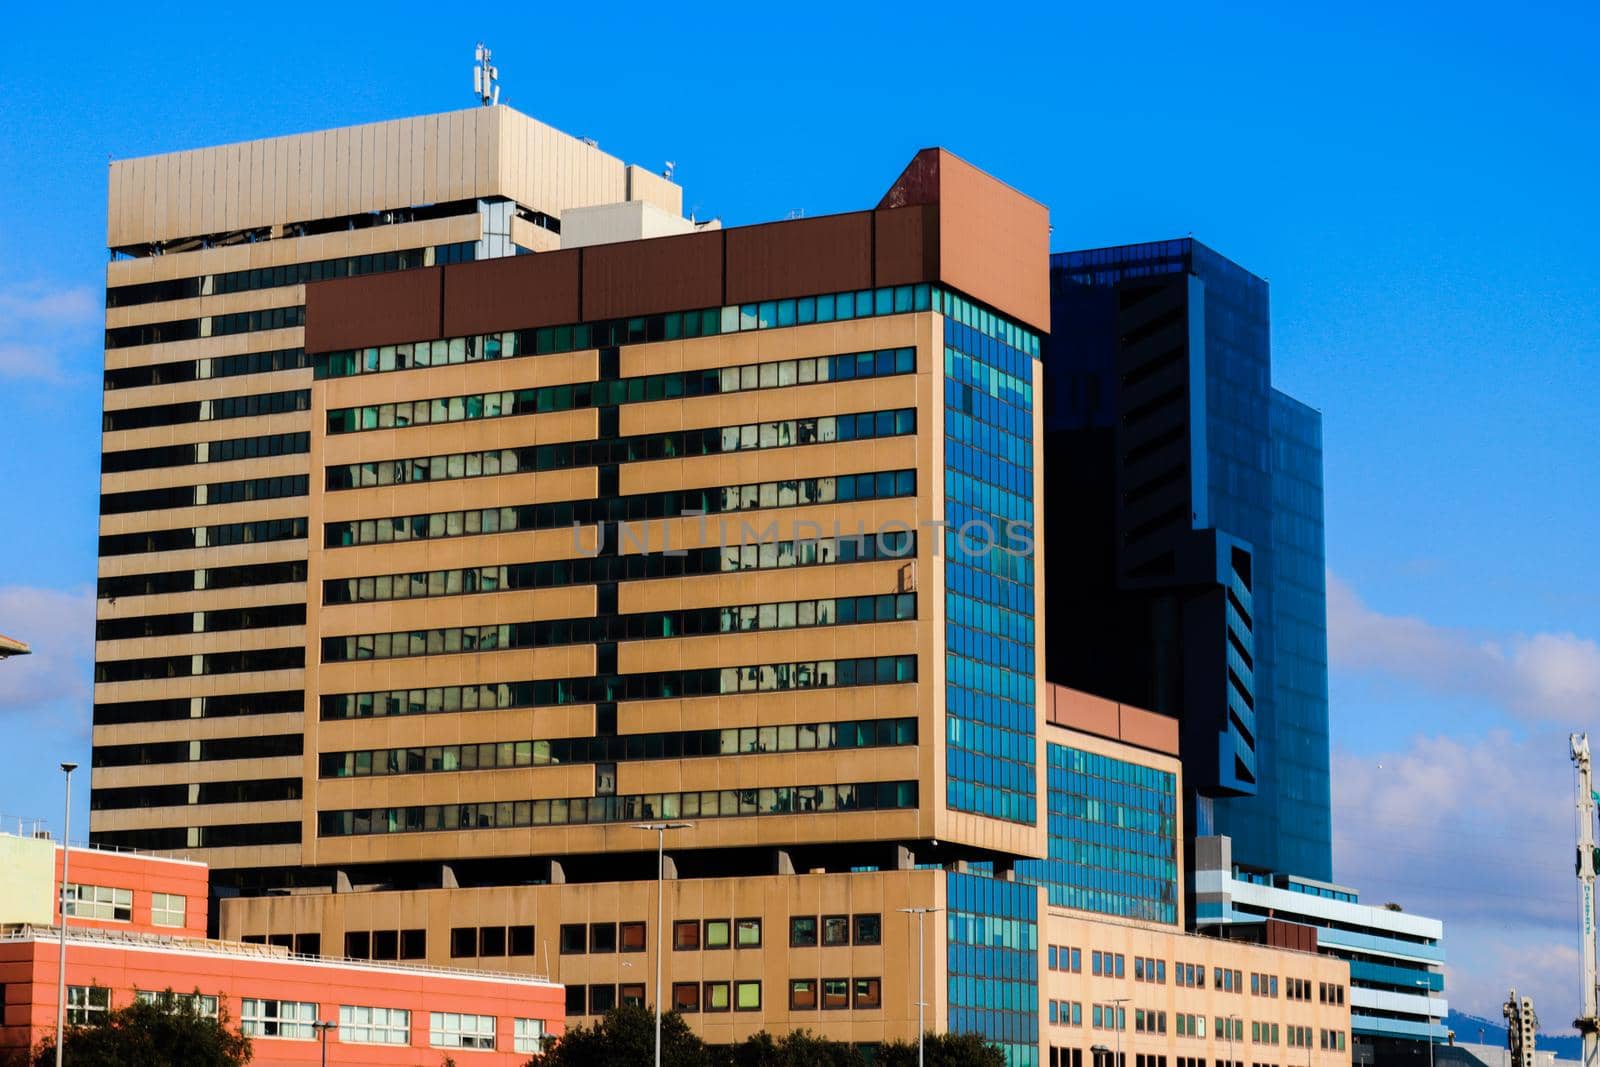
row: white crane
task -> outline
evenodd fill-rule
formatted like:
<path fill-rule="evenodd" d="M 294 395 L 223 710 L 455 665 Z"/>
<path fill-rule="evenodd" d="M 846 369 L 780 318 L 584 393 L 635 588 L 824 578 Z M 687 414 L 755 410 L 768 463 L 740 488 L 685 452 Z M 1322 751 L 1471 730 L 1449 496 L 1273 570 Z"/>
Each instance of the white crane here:
<path fill-rule="evenodd" d="M 1597 797 L 1593 788 L 1591 758 L 1587 734 L 1574 733 L 1570 737 L 1571 757 L 1578 771 L 1578 794 L 1576 803 L 1579 819 L 1576 873 L 1581 885 L 1582 973 L 1583 990 L 1582 1013 L 1573 1023 L 1582 1036 L 1582 1067 L 1600 1067 L 1600 1019 L 1597 1015 L 1597 990 L 1595 916 L 1595 890 L 1597 859 L 1594 828 Z"/>

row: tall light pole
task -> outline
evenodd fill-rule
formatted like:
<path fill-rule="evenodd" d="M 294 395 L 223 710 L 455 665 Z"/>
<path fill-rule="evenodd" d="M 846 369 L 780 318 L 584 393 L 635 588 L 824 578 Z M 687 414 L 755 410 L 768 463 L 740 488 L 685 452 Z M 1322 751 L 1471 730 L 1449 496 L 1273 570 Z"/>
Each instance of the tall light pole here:
<path fill-rule="evenodd" d="M 1116 1041 L 1115 1057 L 1113 1067 L 1122 1067 L 1120 1051 L 1120 1036 L 1125 1020 L 1124 1010 L 1121 1006 L 1133 998 L 1127 997 L 1116 997 L 1109 1002 L 1113 1005 Z"/>
<path fill-rule="evenodd" d="M 314 1031 L 319 1036 L 321 1045 L 321 1067 L 327 1067 L 327 1039 L 329 1031 L 337 1029 L 339 1024 L 333 1020 L 324 1021 L 316 1020 L 311 1024 Z"/>
<path fill-rule="evenodd" d="M 1432 1023 L 1431 1006 L 1431 986 L 1428 979 L 1415 979 L 1413 984 L 1423 988 L 1425 997 L 1427 1001 L 1425 1029 L 1429 1056 L 1429 1067 L 1433 1067 L 1434 1059 L 1433 1047 L 1434 1042 L 1431 1030 Z"/>
<path fill-rule="evenodd" d="M 66 990 L 67 894 L 70 852 L 70 788 L 71 774 L 79 765 L 73 762 L 60 762 L 60 768 L 64 774 L 65 788 L 65 803 L 62 848 L 62 869 L 60 889 L 58 900 L 60 916 L 58 963 L 58 1006 L 55 1045 L 55 1067 L 61 1067 L 63 1060 Z"/>
<path fill-rule="evenodd" d="M 940 912 L 944 908 L 938 907 L 923 906 L 902 908 L 897 910 L 903 913 L 912 914 L 917 917 L 918 937 L 918 1067 L 923 1067 L 924 1059 L 924 1036 L 925 1032 L 924 1013 L 925 1004 L 924 929 L 924 918 L 927 914 Z"/>
<path fill-rule="evenodd" d="M 661 1067 L 662 1057 L 661 1043 L 663 940 L 664 904 L 664 835 L 667 830 L 692 828 L 693 824 L 686 822 L 637 823 L 634 828 L 656 832 L 658 837 L 657 919 L 656 928 L 656 975 L 653 996 L 655 1008 L 654 1029 L 654 1067 Z"/>

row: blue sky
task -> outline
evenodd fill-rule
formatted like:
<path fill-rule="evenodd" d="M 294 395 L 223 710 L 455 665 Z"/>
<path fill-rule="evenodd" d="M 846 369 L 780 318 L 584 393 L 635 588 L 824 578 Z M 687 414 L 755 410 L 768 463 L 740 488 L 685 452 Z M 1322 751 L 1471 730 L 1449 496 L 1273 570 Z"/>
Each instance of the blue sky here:
<path fill-rule="evenodd" d="M 0 668 L 0 723 L 16 763 L 0 783 L 0 814 L 56 815 L 58 758 L 87 759 L 106 159 L 468 106 L 471 45 L 483 36 L 495 50 L 508 103 L 641 165 L 675 159 L 688 206 L 735 224 L 870 206 L 917 147 L 940 143 L 1051 206 L 1056 250 L 1193 234 L 1272 282 L 1275 384 L 1324 411 L 1339 877 L 1364 893 L 1448 920 L 1455 1006 L 1490 1016 L 1512 980 L 1569 1019 L 1577 989 L 1565 730 L 1588 726 L 1600 708 L 1600 515 L 1593 406 L 1600 395 L 1600 224 L 1594 6 L 1355 4 L 1320 13 L 1300 5 L 1205 5 L 1000 7 L 813 5 L 801 11 L 721 4 L 633 13 L 613 7 L 507 8 L 260 6 L 236 17 L 159 8 L 30 5 L 11 13 L 0 53 L 0 391 L 0 630 L 34 641 L 41 655 Z"/>

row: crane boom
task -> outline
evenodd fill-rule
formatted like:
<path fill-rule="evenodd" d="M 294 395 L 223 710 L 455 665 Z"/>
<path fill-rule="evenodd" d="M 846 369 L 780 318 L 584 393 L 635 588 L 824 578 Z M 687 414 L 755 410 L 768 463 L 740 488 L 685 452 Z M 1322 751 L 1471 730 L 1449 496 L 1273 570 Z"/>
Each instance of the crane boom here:
<path fill-rule="evenodd" d="M 1595 890 L 1597 861 L 1595 843 L 1596 795 L 1593 788 L 1591 758 L 1587 734 L 1574 733 L 1570 736 L 1571 756 L 1579 776 L 1577 804 L 1579 820 L 1576 871 L 1581 890 L 1582 968 L 1582 1014 L 1573 1024 L 1581 1034 L 1583 1067 L 1600 1067 L 1600 1019 L 1597 1015 L 1597 992 L 1595 914 Z"/>

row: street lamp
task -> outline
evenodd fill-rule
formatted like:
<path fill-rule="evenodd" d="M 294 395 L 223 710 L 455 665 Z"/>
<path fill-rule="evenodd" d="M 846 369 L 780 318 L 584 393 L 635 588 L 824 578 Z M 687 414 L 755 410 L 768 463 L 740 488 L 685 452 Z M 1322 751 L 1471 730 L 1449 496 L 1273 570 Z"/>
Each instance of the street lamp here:
<path fill-rule="evenodd" d="M 55 1047 L 55 1066 L 61 1067 L 63 1058 L 66 993 L 65 977 L 66 973 L 67 911 L 67 896 L 70 850 L 70 788 L 71 774 L 79 765 L 73 762 L 61 762 L 59 766 L 64 774 L 65 790 L 65 807 L 62 846 L 62 869 L 60 891 L 58 898 L 60 917 L 58 964 L 58 1008 Z"/>
<path fill-rule="evenodd" d="M 313 1021 L 311 1026 L 320 1039 L 321 1047 L 321 1061 L 322 1067 L 327 1067 L 327 1038 L 330 1031 L 337 1029 L 339 1024 L 335 1021 Z"/>
<path fill-rule="evenodd" d="M 1113 1006 L 1116 1040 L 1115 1056 L 1112 1067 L 1123 1067 L 1120 1053 L 1120 1037 L 1125 1021 L 1124 1009 L 1120 1006 L 1133 999 L 1125 996 L 1121 997 L 1111 998 L 1110 1002 Z"/>
<path fill-rule="evenodd" d="M 664 835 L 667 830 L 692 828 L 694 824 L 687 822 L 656 822 L 636 824 L 634 828 L 656 832 L 658 836 L 657 916 L 656 931 L 656 972 L 654 994 L 655 1013 L 654 1026 L 654 1067 L 661 1067 L 661 1010 L 664 906 Z"/>
<path fill-rule="evenodd" d="M 1425 1019 L 1426 1038 L 1428 1043 L 1429 1067 L 1433 1067 L 1434 1061 L 1433 1046 L 1434 1042 L 1431 1030 L 1432 1023 L 1431 1006 L 1431 985 L 1429 979 L 1420 978 L 1414 980 L 1413 984 L 1423 988 L 1427 1004 Z"/>
<path fill-rule="evenodd" d="M 940 912 L 945 909 L 938 907 L 923 906 L 896 909 L 903 913 L 916 915 L 918 927 L 918 1067 L 922 1067 L 924 1060 L 924 1036 L 925 1032 L 924 1015 L 925 1002 L 924 981 L 924 918 L 927 914 Z"/>
<path fill-rule="evenodd" d="M 1093 1059 L 1092 1067 L 1103 1067 L 1102 1058 L 1112 1052 L 1111 1048 L 1102 1044 L 1095 1044 L 1091 1048 Z"/>

